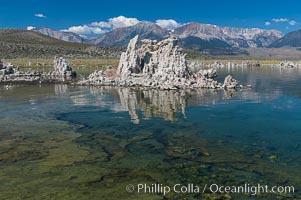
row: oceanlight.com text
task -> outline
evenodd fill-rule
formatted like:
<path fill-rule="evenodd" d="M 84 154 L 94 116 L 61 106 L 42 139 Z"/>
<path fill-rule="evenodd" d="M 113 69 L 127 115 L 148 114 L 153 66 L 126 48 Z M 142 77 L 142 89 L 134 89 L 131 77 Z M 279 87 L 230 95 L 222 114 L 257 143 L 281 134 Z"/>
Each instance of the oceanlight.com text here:
<path fill-rule="evenodd" d="M 206 184 L 202 186 L 195 184 L 176 184 L 172 185 L 154 184 L 141 183 L 134 185 L 135 184 L 130 184 L 126 186 L 126 191 L 131 193 L 135 192 L 139 194 L 161 194 L 165 195 L 172 192 L 174 193 L 191 194 L 209 193 L 216 194 L 248 194 L 253 196 L 266 193 L 273 194 L 292 194 L 296 191 L 294 186 L 273 186 L 257 184 L 258 185 L 253 185 L 246 183 L 243 185 L 236 186 L 230 185 L 210 184 Z"/>

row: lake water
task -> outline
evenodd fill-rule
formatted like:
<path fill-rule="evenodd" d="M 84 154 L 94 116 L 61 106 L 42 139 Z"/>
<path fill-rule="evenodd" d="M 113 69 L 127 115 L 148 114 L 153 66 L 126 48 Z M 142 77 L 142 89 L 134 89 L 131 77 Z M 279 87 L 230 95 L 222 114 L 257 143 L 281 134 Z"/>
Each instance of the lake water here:
<path fill-rule="evenodd" d="M 75 87 L 64 85 L 20 85 L 8 87 L 0 84 L 0 199 L 156 199 L 301 199 L 301 70 L 272 68 L 267 66 L 259 68 L 227 68 L 217 70 L 221 81 L 229 72 L 244 85 L 251 84 L 253 88 L 236 91 L 228 90 L 165 91 L 102 87 Z M 239 194 L 212 193 L 208 187 L 213 184 L 224 186 L 239 186 L 243 185 L 294 186 L 295 193 L 261 193 L 253 196 L 249 193 Z M 181 193 L 171 192 L 165 195 L 154 192 L 137 191 L 138 183 L 150 186 L 157 183 L 171 188 L 176 184 L 184 185 L 193 184 L 202 188 L 206 185 L 206 191 Z M 134 192 L 126 192 L 128 184 L 134 185 Z"/>

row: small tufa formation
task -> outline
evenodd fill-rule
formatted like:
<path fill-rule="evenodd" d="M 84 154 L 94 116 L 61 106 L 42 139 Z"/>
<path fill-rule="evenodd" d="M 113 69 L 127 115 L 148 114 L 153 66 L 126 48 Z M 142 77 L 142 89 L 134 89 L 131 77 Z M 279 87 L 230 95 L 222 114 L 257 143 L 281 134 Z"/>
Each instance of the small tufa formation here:
<path fill-rule="evenodd" d="M 237 87 L 238 83 L 231 75 L 229 75 L 225 78 L 223 86 L 225 88 L 232 89 Z"/>
<path fill-rule="evenodd" d="M 24 71 L 20 71 L 18 67 L 16 68 L 11 64 L 4 65 L 2 61 L 0 59 L 0 82 L 40 82 L 38 83 L 45 82 L 65 82 L 66 80 L 70 80 L 77 75 L 62 57 L 58 59 L 56 57 L 54 60 L 54 71 L 48 71 L 50 72 L 34 70 Z"/>
<path fill-rule="evenodd" d="M 295 63 L 291 61 L 284 61 L 282 62 L 278 65 L 282 68 L 289 69 L 290 68 L 294 68 L 301 67 L 301 62 L 297 63 Z"/>
<path fill-rule="evenodd" d="M 67 77 L 75 77 L 76 75 L 75 73 L 64 58 L 62 57 L 58 57 L 60 58 L 55 57 L 54 60 L 54 72 L 58 73 L 57 74 L 57 75 Z"/>
<path fill-rule="evenodd" d="M 0 62 L 0 75 L 5 76 L 3 75 L 8 75 L 13 74 L 17 71 L 11 63 L 10 65 L 10 63 L 5 66 L 2 61 L 1 59 Z"/>
<path fill-rule="evenodd" d="M 117 70 L 110 68 L 104 71 L 102 70 L 91 74 L 87 80 L 82 80 L 77 84 L 84 85 L 97 85 L 126 86 L 131 87 L 135 86 L 140 87 L 146 87 L 162 89 L 171 89 L 206 88 L 216 89 L 217 88 L 228 87 L 212 79 L 216 76 L 216 71 L 212 69 L 199 71 L 198 73 L 194 74 L 189 70 L 185 57 L 186 56 L 177 45 L 177 39 L 173 37 L 158 42 L 155 40 L 141 40 L 142 44 L 139 48 L 137 44 L 139 37 L 135 36 L 129 43 L 126 52 L 122 53 Z M 231 89 L 235 83 L 231 82 Z"/>

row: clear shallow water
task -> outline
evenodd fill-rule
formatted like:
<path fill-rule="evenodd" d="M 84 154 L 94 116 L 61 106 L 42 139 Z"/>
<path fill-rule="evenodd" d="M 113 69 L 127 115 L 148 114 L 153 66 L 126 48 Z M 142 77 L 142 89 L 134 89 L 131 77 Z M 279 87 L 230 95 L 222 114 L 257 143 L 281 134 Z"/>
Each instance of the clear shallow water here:
<path fill-rule="evenodd" d="M 293 185 L 296 190 L 295 195 L 265 194 L 257 195 L 256 199 L 300 199 L 301 177 L 300 167 L 301 161 L 301 72 L 295 69 L 281 70 L 277 68 L 264 67 L 247 69 L 220 69 L 218 73 L 221 80 L 229 72 L 243 84 L 252 84 L 254 88 L 238 91 L 208 90 L 186 91 L 163 91 L 151 90 L 145 91 L 135 89 L 102 87 L 104 88 L 74 87 L 65 85 L 15 86 L 8 88 L 1 86 L 0 93 L 0 185 L 1 199 L 162 199 L 164 195 L 128 193 L 124 189 L 128 184 L 149 183 L 160 183 L 171 186 L 178 183 L 202 185 L 214 183 L 225 185 L 241 185 L 247 182 L 252 185 L 263 184 L 282 186 Z M 254 199 L 254 197 L 240 194 L 211 194 L 208 190 L 205 194 L 167 194 L 166 199 L 247 199 Z"/>

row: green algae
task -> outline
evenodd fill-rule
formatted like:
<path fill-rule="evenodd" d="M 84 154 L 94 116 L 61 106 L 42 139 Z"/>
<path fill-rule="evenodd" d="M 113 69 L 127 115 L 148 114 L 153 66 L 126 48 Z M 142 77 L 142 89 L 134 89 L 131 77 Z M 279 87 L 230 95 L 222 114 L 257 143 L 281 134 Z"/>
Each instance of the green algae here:
<path fill-rule="evenodd" d="M 0 169 L 1 185 L 1 198 L 6 199 L 135 199 L 163 199 L 161 194 L 130 194 L 125 191 L 125 186 L 131 184 L 146 183 L 150 185 L 157 182 L 172 185 L 176 183 L 193 183 L 201 185 L 208 183 L 215 183 L 235 185 L 243 184 L 245 180 L 255 184 L 259 181 L 264 183 L 284 184 L 288 178 L 291 183 L 298 184 L 298 170 L 289 170 L 290 174 L 282 168 L 271 163 L 269 158 L 265 161 L 256 158 L 250 159 L 245 156 L 243 151 L 223 146 L 212 146 L 211 142 L 202 139 L 194 132 L 166 132 L 158 138 L 155 133 L 139 133 L 135 136 L 122 138 L 107 134 L 106 132 L 88 133 L 82 130 L 78 132 L 68 131 L 56 133 L 53 129 L 51 134 L 41 131 L 22 137 L 15 141 L 6 141 L 7 150 L 0 153 L 2 165 Z M 203 195 L 187 194 L 167 194 L 166 199 L 193 199 L 197 198 L 208 199 L 235 199 L 235 195 L 221 195 L 207 194 Z M 58 123 L 56 128 L 69 130 L 69 125 Z M 275 183 L 275 177 L 279 178 Z"/>
<path fill-rule="evenodd" d="M 239 138 L 209 135 L 203 124 L 181 119 L 177 122 L 156 119 L 141 120 L 141 124 L 137 125 L 131 123 L 130 119 L 125 112 L 118 113 L 103 109 L 84 107 L 82 111 L 79 107 L 68 107 L 64 101 L 66 97 L 58 96 L 53 97 L 48 93 L 34 98 L 30 97 L 11 103 L 11 108 L 1 115 L 0 146 L 0 199 L 128 199 L 248 199 L 253 198 L 246 194 L 212 194 L 208 191 L 204 194 L 182 194 L 170 193 L 165 196 L 158 194 L 129 193 L 125 189 L 128 184 L 144 183 L 150 185 L 156 183 L 168 185 L 193 183 L 202 186 L 213 183 L 227 185 L 243 185 L 246 181 L 251 185 L 263 184 L 274 185 L 294 185 L 297 189 L 301 187 L 300 182 L 301 172 L 293 160 L 283 158 L 284 152 L 269 148 L 257 138 L 257 144 L 241 144 Z M 299 199 L 298 193 L 294 195 L 268 194 L 258 194 L 256 199 Z M 35 105 L 28 103 L 32 98 L 38 102 L 38 109 L 31 110 Z M 156 116 L 171 116 L 160 113 L 155 108 Z"/>

